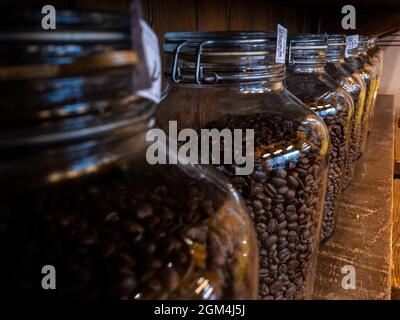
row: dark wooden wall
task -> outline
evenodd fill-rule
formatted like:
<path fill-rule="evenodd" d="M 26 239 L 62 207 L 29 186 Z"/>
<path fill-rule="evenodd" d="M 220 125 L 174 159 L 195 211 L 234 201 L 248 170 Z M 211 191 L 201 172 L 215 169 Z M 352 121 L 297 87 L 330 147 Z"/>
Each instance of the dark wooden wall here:
<path fill-rule="evenodd" d="M 277 23 L 282 24 L 288 28 L 289 33 L 308 32 L 316 31 L 318 20 L 318 11 L 316 15 L 310 8 L 302 6 L 298 4 L 291 5 L 287 5 L 288 2 L 264 0 L 142 0 L 144 12 L 144 17 L 155 31 L 161 40 L 164 33 L 170 31 L 272 31 L 276 30 Z"/>
<path fill-rule="evenodd" d="M 342 15 L 340 10 L 344 4 L 351 4 L 356 7 L 357 17 L 357 30 L 351 30 L 347 33 L 381 34 L 400 28 L 400 0 L 279 0 L 144 0 L 139 0 L 143 3 L 144 17 L 162 40 L 162 34 L 168 31 L 203 31 L 252 30 L 263 31 L 267 30 L 274 31 L 278 22 L 289 28 L 289 33 L 310 32 L 346 33 L 346 31 L 341 28 Z M 18 5 L 22 8 L 32 5 L 37 6 L 52 3 L 58 8 L 77 9 L 106 10 L 127 12 L 130 0 L 0 0 L 0 10 L 12 3 L 12 6 Z"/>

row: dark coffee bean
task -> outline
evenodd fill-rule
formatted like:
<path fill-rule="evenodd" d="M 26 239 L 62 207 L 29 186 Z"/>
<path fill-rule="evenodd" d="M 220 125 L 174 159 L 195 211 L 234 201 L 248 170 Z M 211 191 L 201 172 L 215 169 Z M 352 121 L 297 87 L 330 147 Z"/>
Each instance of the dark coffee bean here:
<path fill-rule="evenodd" d="M 287 181 L 285 179 L 279 178 L 273 178 L 272 177 L 271 182 L 275 187 L 275 188 L 279 188 L 278 189 L 287 185 Z"/>
<path fill-rule="evenodd" d="M 272 184 L 268 183 L 266 185 L 266 191 L 270 192 L 273 196 L 277 194 L 277 190 L 276 189 Z"/>
<path fill-rule="evenodd" d="M 295 191 L 292 189 L 291 189 L 287 192 L 286 197 L 286 199 L 288 202 L 292 202 L 290 201 L 294 200 L 296 192 L 295 194 Z"/>
<path fill-rule="evenodd" d="M 279 267 L 279 273 L 282 274 L 286 274 L 288 271 L 288 269 L 286 264 L 280 264 Z"/>
<path fill-rule="evenodd" d="M 282 230 L 286 229 L 288 224 L 287 221 L 282 221 L 284 222 L 280 222 L 278 226 L 278 230 Z"/>
<path fill-rule="evenodd" d="M 143 204 L 137 209 L 136 213 L 136 217 L 141 220 L 147 218 L 153 214 L 153 208 L 148 204 Z"/>
<path fill-rule="evenodd" d="M 279 178 L 285 179 L 287 175 L 287 171 L 283 169 L 279 169 L 281 170 L 277 170 L 273 171 L 272 175 Z"/>
<path fill-rule="evenodd" d="M 288 241 L 291 242 L 296 242 L 298 240 L 298 236 L 297 232 L 292 230 L 292 231 L 289 232 L 287 236 Z"/>
<path fill-rule="evenodd" d="M 267 232 L 271 234 L 272 233 L 276 231 L 278 227 L 278 221 L 274 219 L 271 219 L 268 223 L 267 228 Z"/>
<path fill-rule="evenodd" d="M 296 190 L 298 188 L 299 184 L 298 179 L 291 175 L 289 175 L 287 179 L 287 184 L 288 182 L 289 187 Z"/>
<path fill-rule="evenodd" d="M 164 273 L 164 278 L 163 276 L 162 282 L 166 289 L 170 291 L 173 291 L 178 288 L 180 282 L 180 278 L 179 275 L 176 270 L 172 267 L 171 268 L 167 268 Z"/>
<path fill-rule="evenodd" d="M 276 243 L 278 241 L 278 237 L 276 235 L 272 235 L 270 236 L 269 236 L 266 243 L 267 247 L 269 247 Z"/>
<path fill-rule="evenodd" d="M 298 223 L 296 222 L 292 222 L 288 224 L 288 229 L 291 230 L 297 230 L 298 228 Z"/>
<path fill-rule="evenodd" d="M 278 256 L 280 261 L 282 262 L 286 262 L 288 261 L 290 257 L 290 253 L 289 249 L 285 248 L 281 251 L 280 252 Z"/>
<path fill-rule="evenodd" d="M 256 211 L 259 210 L 263 209 L 263 205 L 261 201 L 257 200 L 255 200 L 254 202 L 253 200 L 253 204 L 252 202 L 254 208 Z"/>
<path fill-rule="evenodd" d="M 278 191 L 280 194 L 285 195 L 289 192 L 289 187 L 285 186 L 284 186 L 280 188 L 279 187 Z"/>

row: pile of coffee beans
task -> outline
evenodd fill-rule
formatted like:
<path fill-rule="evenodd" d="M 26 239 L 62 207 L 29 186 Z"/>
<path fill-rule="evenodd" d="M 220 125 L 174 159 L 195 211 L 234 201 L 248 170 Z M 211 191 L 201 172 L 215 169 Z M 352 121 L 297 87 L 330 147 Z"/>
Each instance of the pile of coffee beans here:
<path fill-rule="evenodd" d="M 259 295 L 261 299 L 301 299 L 310 297 L 312 289 L 317 250 L 319 242 L 319 230 L 322 212 L 324 193 L 324 163 L 320 156 L 321 144 L 321 138 L 314 136 L 306 137 L 307 129 L 301 125 L 301 121 L 288 121 L 279 116 L 257 114 L 253 116 L 227 116 L 210 125 L 213 128 L 230 128 L 240 129 L 253 128 L 255 133 L 255 168 L 252 174 L 247 176 L 235 176 L 235 165 L 226 165 L 218 168 L 227 175 L 245 200 L 256 229 L 260 254 L 259 287 Z"/>
<path fill-rule="evenodd" d="M 329 161 L 327 189 L 326 192 L 324 213 L 321 228 L 321 242 L 328 240 L 331 236 L 334 230 L 337 218 L 338 208 L 342 190 L 342 183 L 344 171 L 344 166 L 349 146 L 348 142 L 349 134 L 349 124 L 346 119 L 348 119 L 348 110 L 345 108 L 341 108 L 333 103 L 328 104 L 326 108 L 324 104 L 309 97 L 300 100 L 304 102 L 322 118 L 328 129 L 330 135 L 331 147 Z"/>
<path fill-rule="evenodd" d="M 139 184 L 138 177 L 128 177 L 125 171 L 115 170 L 100 177 L 84 183 L 80 181 L 48 189 L 9 195 L 1 199 L 0 218 L 0 284 L 2 295 L 18 297 L 42 297 L 58 299 L 163 299 L 196 298 L 210 299 L 221 298 L 255 298 L 257 293 L 257 282 L 253 288 L 246 282 L 251 263 L 255 264 L 254 273 L 257 273 L 257 259 L 247 264 L 248 260 L 257 254 L 254 234 L 248 232 L 252 226 L 245 209 L 241 209 L 236 202 L 229 200 L 229 193 L 223 192 L 209 181 L 184 178 L 169 175 L 167 179 L 175 182 L 174 187 L 160 183 L 160 176 Z M 40 269 L 45 265 L 52 265 L 56 270 L 57 290 L 43 290 L 41 286 L 43 275 Z"/>

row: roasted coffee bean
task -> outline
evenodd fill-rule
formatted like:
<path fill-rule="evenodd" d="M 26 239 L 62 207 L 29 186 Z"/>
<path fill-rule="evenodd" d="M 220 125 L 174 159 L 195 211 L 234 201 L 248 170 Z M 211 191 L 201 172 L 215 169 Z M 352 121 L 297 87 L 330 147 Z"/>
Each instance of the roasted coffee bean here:
<path fill-rule="evenodd" d="M 254 173 L 249 176 L 245 176 L 238 183 L 234 173 L 235 165 L 226 165 L 224 173 L 228 175 L 235 187 L 239 189 L 247 204 L 255 225 L 258 237 L 260 249 L 260 270 L 264 270 L 260 275 L 260 299 L 293 299 L 297 297 L 302 297 L 306 290 L 307 276 L 311 271 L 312 261 L 315 254 L 313 250 L 301 251 L 309 255 L 301 262 L 299 255 L 305 230 L 300 231 L 301 226 L 308 229 L 312 239 L 308 240 L 315 244 L 319 239 L 319 235 L 312 225 L 307 225 L 308 220 L 318 225 L 321 204 L 323 200 L 323 164 L 320 160 L 318 153 L 300 153 L 296 159 L 292 158 L 285 162 L 274 163 L 273 153 L 278 149 L 284 150 L 290 146 L 289 150 L 297 144 L 296 140 L 299 132 L 304 135 L 307 131 L 297 122 L 285 121 L 279 117 L 257 118 L 256 122 L 252 116 L 237 116 L 225 118 L 211 125 L 210 128 L 255 128 L 255 150 Z M 293 283 L 294 277 L 299 270 L 304 271 L 304 282 L 299 286 Z M 321 145 L 319 140 L 313 137 L 314 145 Z M 262 185 L 257 177 L 260 176 L 264 179 Z M 271 154 L 271 161 L 263 156 Z M 257 174 L 257 170 L 265 174 Z M 291 271 L 292 278 L 288 277 Z M 289 294 L 285 294 L 290 289 Z"/>
<path fill-rule="evenodd" d="M 57 272 L 57 296 L 61 299 L 121 299 L 174 298 L 188 296 L 187 287 L 182 285 L 182 279 L 190 272 L 205 272 L 213 269 L 213 285 L 219 293 L 230 292 L 235 281 L 227 265 L 235 262 L 235 245 L 231 235 L 228 242 L 217 232 L 212 232 L 209 226 L 209 220 L 218 214 L 219 207 L 230 206 L 226 199 L 213 185 L 193 183 L 184 187 L 164 188 L 159 185 L 152 188 L 141 187 L 125 179 L 121 182 L 118 174 L 109 175 L 92 187 L 82 183 L 72 187 L 61 185 L 44 193 L 39 191 L 24 195 L 24 202 L 15 194 L 7 200 L 7 210 L 0 208 L 0 230 L 0 261 L 9 261 L 9 266 L 0 265 L 0 271 L 15 270 L 16 277 L 0 277 L 1 285 L 13 296 L 40 296 L 44 294 L 39 282 L 35 285 L 36 269 L 40 271 L 42 261 L 55 265 Z M 24 237 L 10 250 L 5 250 L 1 243 L 12 243 L 17 230 Z M 266 223 L 259 225 L 261 231 L 266 231 Z M 190 217 L 189 224 L 183 222 Z M 194 243 L 195 249 L 189 246 Z"/>
<path fill-rule="evenodd" d="M 269 236 L 266 242 L 266 246 L 269 247 L 270 247 L 278 241 L 278 237 L 276 235 L 272 235 L 270 236 Z"/>
<path fill-rule="evenodd" d="M 279 189 L 280 188 L 285 187 L 287 185 L 287 181 L 285 179 L 279 178 L 272 178 L 271 181 L 274 186 Z"/>
<path fill-rule="evenodd" d="M 276 231 L 278 227 L 278 221 L 276 219 L 272 219 L 268 222 L 267 227 L 267 232 L 271 234 L 272 233 Z"/>

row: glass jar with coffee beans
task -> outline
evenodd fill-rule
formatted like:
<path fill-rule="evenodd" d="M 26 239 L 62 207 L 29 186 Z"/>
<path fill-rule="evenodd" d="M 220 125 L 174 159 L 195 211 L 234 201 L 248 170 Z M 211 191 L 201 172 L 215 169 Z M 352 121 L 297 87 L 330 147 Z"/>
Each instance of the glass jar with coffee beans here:
<path fill-rule="evenodd" d="M 377 80 L 374 97 L 373 100 L 373 110 L 374 110 L 376 102 L 377 95 L 379 91 L 380 85 L 380 80 L 382 72 L 383 66 L 384 51 L 378 46 L 379 39 L 375 37 L 368 37 L 368 49 L 367 54 L 369 58 L 370 63 L 375 66 L 377 73 Z"/>
<path fill-rule="evenodd" d="M 329 131 L 331 143 L 327 189 L 325 200 L 324 216 L 321 228 L 321 242 L 328 240 L 334 230 L 338 212 L 338 208 L 342 190 L 342 184 L 344 173 L 344 168 L 349 146 L 349 140 L 352 118 L 354 110 L 351 99 L 344 89 L 335 84 L 333 79 L 327 74 L 324 68 L 326 63 L 326 59 L 325 55 L 327 47 L 326 42 L 326 36 L 308 34 L 310 35 L 294 35 L 288 37 L 288 61 L 287 76 L 285 84 L 289 91 L 295 95 L 320 117 L 322 118 Z"/>
<path fill-rule="evenodd" d="M 372 73 L 375 75 L 375 79 L 373 87 L 373 91 L 371 105 L 369 120 L 369 132 L 372 128 L 376 100 L 379 89 L 380 81 L 381 66 L 381 62 L 378 57 L 371 56 L 369 53 L 372 44 L 369 37 L 365 35 L 361 35 L 359 38 L 359 43 L 358 47 L 359 57 L 366 63 L 366 67 L 371 69 Z"/>
<path fill-rule="evenodd" d="M 149 145 L 145 137 L 154 126 L 154 102 L 135 94 L 138 83 L 132 69 L 145 71 L 136 51 L 131 50 L 131 43 L 140 48 L 142 38 L 131 35 L 132 23 L 130 17 L 117 15 L 118 31 L 109 26 L 98 36 L 96 23 L 80 30 L 76 24 L 72 38 L 68 25 L 79 20 L 79 13 L 57 11 L 57 20 L 60 25 L 58 48 L 84 48 L 84 58 L 62 49 L 69 59 L 50 59 L 54 33 L 39 33 L 9 31 L 0 40 L 3 55 L 7 46 L 10 56 L 28 43 L 44 54 L 25 62 L 23 54 L 10 65 L 0 66 L 0 96 L 3 103 L 0 114 L 0 293 L 9 297 L 63 299 L 252 299 L 258 296 L 258 249 L 253 225 L 238 195 L 216 170 L 188 164 L 151 165 L 146 155 Z M 43 290 L 42 284 L 51 285 L 56 280 L 56 290 Z M 95 13 L 96 22 L 111 16 Z M 167 154 L 162 143 L 158 154 L 167 158 Z M 40 73 L 31 73 L 32 67 Z"/>
<path fill-rule="evenodd" d="M 346 37 L 343 35 L 329 35 L 327 41 L 328 48 L 326 54 L 327 62 L 324 70 L 352 97 L 354 104 L 354 109 L 350 134 L 348 155 L 347 155 L 344 168 L 343 185 L 343 189 L 345 189 L 350 185 L 355 171 L 356 161 L 360 152 L 361 138 L 361 125 L 365 96 L 365 85 L 359 74 L 350 74 L 347 70 L 343 68 L 346 44 Z"/>
<path fill-rule="evenodd" d="M 371 117 L 371 112 L 372 106 L 374 99 L 377 77 L 376 71 L 371 65 L 367 63 L 366 56 L 367 48 L 362 48 L 358 49 L 358 47 L 356 48 L 346 50 L 347 52 L 343 66 L 348 71 L 353 74 L 359 74 L 364 82 L 366 87 L 366 94 L 363 111 L 360 155 L 365 151 L 368 139 L 368 135 L 371 125 L 370 121 Z M 361 52 L 365 52 L 362 55 Z"/>
<path fill-rule="evenodd" d="M 228 134 L 237 131 L 254 130 L 254 150 L 252 162 L 255 166 L 250 173 L 238 174 L 239 163 L 234 161 L 212 162 L 228 178 L 244 199 L 257 232 L 260 256 L 259 285 L 259 298 L 264 299 L 302 299 L 311 297 L 313 287 L 326 182 L 329 147 L 328 131 L 322 121 L 284 88 L 285 66 L 275 62 L 276 40 L 271 34 L 253 32 L 201 32 L 197 33 L 166 33 L 164 50 L 167 61 L 167 76 L 170 80 L 168 94 L 160 104 L 156 117 L 164 128 L 171 121 L 177 121 L 180 128 L 192 128 L 200 132 L 206 129 Z M 218 147 L 220 159 L 224 159 L 225 151 L 236 154 L 248 149 L 247 140 L 243 137 L 238 144 L 241 148 L 228 151 L 229 139 L 225 139 Z"/>

